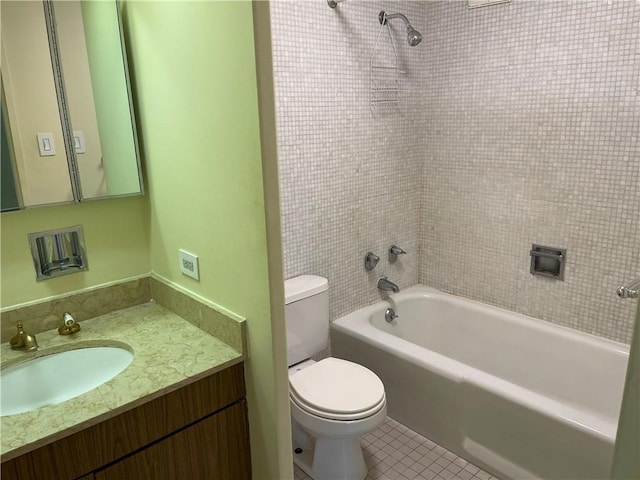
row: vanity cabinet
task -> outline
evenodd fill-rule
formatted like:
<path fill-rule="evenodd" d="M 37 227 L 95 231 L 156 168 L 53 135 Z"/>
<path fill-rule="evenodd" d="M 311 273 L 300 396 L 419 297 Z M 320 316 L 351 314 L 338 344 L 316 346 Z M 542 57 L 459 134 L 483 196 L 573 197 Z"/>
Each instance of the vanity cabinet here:
<path fill-rule="evenodd" d="M 244 383 L 243 364 L 237 364 L 54 442 L 2 463 L 2 480 L 16 479 L 61 480 L 69 479 L 92 480 L 146 480 L 251 479 L 248 425 Z"/>

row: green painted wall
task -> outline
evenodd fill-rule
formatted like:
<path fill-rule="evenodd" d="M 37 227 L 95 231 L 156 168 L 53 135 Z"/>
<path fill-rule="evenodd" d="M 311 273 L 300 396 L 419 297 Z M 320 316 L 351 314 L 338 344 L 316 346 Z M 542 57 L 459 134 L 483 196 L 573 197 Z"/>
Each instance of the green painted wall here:
<path fill-rule="evenodd" d="M 148 213 L 145 197 L 132 197 L 83 204 L 51 207 L 5 213 L 0 216 L 0 306 L 5 307 L 66 293 L 150 272 L 147 223 Z M 71 226 L 79 224 L 83 226 L 90 271 L 77 273 L 36 283 L 34 269 L 27 234 L 36 232 Z"/>
<path fill-rule="evenodd" d="M 271 327 L 264 202 L 253 29 L 252 6 L 250 1 L 214 2 L 144 2 L 128 1 L 124 6 L 126 34 L 130 41 L 133 84 L 138 106 L 141 142 L 149 184 L 151 265 L 154 272 L 247 318 L 249 356 L 246 367 L 253 469 L 255 478 L 281 478 L 279 463 L 280 448 L 290 449 L 277 440 L 278 422 L 277 383 Z M 183 248 L 200 256 L 200 282 L 179 273 L 178 248 Z"/>

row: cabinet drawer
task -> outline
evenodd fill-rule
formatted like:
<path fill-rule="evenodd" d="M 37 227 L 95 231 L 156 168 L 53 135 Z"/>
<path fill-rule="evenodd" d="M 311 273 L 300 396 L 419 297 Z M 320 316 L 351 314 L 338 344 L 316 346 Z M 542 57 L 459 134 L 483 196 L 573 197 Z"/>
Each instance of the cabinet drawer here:
<path fill-rule="evenodd" d="M 243 400 L 132 455 L 106 468 L 95 473 L 95 480 L 176 480 L 180 479 L 199 480 L 219 479 L 250 480 L 251 473 L 250 466 L 249 443 L 246 416 L 246 402 Z"/>

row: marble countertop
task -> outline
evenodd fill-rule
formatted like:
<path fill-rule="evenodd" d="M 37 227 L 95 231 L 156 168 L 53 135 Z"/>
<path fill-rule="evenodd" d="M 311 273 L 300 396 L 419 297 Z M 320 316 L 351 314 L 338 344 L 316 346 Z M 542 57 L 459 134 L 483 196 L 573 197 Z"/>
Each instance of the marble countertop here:
<path fill-rule="evenodd" d="M 12 351 L 7 343 L 0 345 L 3 367 L 33 358 L 71 349 L 95 346 L 121 346 L 134 352 L 134 359 L 123 372 L 95 389 L 60 404 L 47 406 L 31 412 L 0 417 L 0 451 L 3 461 L 13 458 L 93 425 L 244 360 L 243 354 L 188 322 L 171 311 L 152 301 L 80 322 L 82 328 L 78 333 L 67 336 L 58 335 L 57 329 L 37 334 L 39 349 L 35 352 Z M 73 365 L 69 365 L 69 374 L 73 376 Z"/>

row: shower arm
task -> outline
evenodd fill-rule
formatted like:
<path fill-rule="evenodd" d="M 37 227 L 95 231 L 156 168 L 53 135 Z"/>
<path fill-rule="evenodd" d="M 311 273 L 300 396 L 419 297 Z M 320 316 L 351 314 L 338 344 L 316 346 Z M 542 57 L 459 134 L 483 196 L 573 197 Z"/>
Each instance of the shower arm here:
<path fill-rule="evenodd" d="M 377 16 L 380 21 L 380 24 L 384 25 L 387 21 L 388 20 L 392 20 L 395 18 L 401 18 L 405 25 L 410 26 L 409 19 L 402 14 L 400 13 L 388 13 L 383 10 L 379 13 L 381 14 Z"/>
<path fill-rule="evenodd" d="M 407 28 L 413 28 L 410 23 L 406 16 L 400 13 L 388 14 L 384 11 L 379 12 L 379 20 L 380 24 L 385 25 L 388 20 L 392 20 L 396 18 L 398 18 L 402 19 L 405 24 Z"/>

